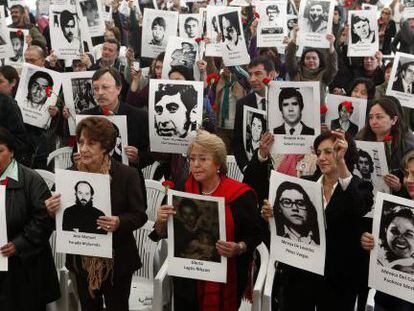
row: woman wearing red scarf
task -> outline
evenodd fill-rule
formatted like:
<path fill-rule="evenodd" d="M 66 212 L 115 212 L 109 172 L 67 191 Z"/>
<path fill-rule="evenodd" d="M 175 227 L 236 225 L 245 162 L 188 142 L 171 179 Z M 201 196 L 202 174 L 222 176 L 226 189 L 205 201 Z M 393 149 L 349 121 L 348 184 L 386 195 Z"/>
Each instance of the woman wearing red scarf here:
<path fill-rule="evenodd" d="M 219 254 L 228 258 L 227 263 L 227 284 L 174 277 L 174 298 L 175 310 L 224 311 L 237 311 L 247 284 L 253 251 L 261 241 L 260 236 L 259 217 L 255 193 L 250 187 L 226 176 L 227 169 L 226 162 L 227 157 L 225 143 L 217 136 L 204 131 L 199 131 L 196 137 L 189 147 L 188 152 L 188 158 L 190 162 L 190 175 L 185 184 L 185 191 L 189 193 L 225 197 L 225 220 L 227 241 L 216 241 L 216 247 Z M 173 206 L 164 205 L 159 208 L 154 231 L 152 237 L 162 238 L 166 236 L 167 218 L 175 214 Z"/>

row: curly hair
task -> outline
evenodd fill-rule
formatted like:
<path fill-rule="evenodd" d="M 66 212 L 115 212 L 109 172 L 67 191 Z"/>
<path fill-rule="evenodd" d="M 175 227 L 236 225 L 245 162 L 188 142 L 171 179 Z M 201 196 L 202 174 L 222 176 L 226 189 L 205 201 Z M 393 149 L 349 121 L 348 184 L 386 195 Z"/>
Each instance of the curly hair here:
<path fill-rule="evenodd" d="M 88 117 L 79 122 L 76 128 L 76 138 L 78 142 L 83 132 L 89 139 L 100 143 L 102 148 L 105 150 L 105 154 L 109 154 L 109 153 L 115 146 L 117 134 L 115 129 L 112 123 L 108 120 L 104 118 L 100 117 Z"/>

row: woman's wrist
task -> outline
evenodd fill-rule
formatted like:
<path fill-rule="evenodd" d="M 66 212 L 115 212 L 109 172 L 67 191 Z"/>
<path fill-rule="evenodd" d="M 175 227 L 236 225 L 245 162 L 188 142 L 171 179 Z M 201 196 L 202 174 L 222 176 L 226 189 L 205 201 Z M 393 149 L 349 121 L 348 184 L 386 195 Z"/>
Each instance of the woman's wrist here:
<path fill-rule="evenodd" d="M 239 248 L 238 255 L 240 255 L 246 252 L 247 251 L 247 247 L 245 243 L 246 242 L 239 242 L 237 243 Z"/>

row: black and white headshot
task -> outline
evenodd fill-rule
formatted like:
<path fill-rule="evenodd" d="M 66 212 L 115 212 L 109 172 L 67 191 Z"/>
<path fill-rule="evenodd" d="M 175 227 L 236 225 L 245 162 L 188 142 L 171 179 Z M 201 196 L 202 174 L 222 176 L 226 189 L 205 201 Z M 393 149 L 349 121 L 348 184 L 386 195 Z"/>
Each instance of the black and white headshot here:
<path fill-rule="evenodd" d="M 74 97 L 74 105 L 76 110 L 76 114 L 81 114 L 85 111 L 91 109 L 97 105 L 93 95 L 92 82 L 90 78 L 75 78 L 71 79 L 72 90 Z"/>
<path fill-rule="evenodd" d="M 223 36 L 224 43 L 228 51 L 234 51 L 240 49 L 240 46 L 244 44 L 243 38 L 241 34 L 241 29 L 239 23 L 238 11 L 231 12 L 219 15 L 219 25 L 221 32 Z"/>
<path fill-rule="evenodd" d="M 49 73 L 41 71 L 35 71 L 30 77 L 28 81 L 27 87 L 26 106 L 31 109 L 38 110 L 38 111 L 46 109 L 45 104 L 48 98 L 48 94 L 53 88 L 54 83 L 53 79 Z"/>
<path fill-rule="evenodd" d="M 67 43 L 71 44 L 75 39 L 79 37 L 79 29 L 78 24 L 76 20 L 76 16 L 69 11 L 65 10 L 60 13 L 60 27 L 62 31 L 63 35 L 67 42 Z"/>
<path fill-rule="evenodd" d="M 263 23 L 261 27 L 261 34 L 279 34 L 283 33 L 285 24 L 284 26 L 280 21 L 283 20 L 279 16 L 281 13 L 279 7 L 275 4 L 271 4 L 273 5 L 268 5 L 265 10 L 266 14 L 263 19 L 265 20 L 259 22 Z"/>
<path fill-rule="evenodd" d="M 256 151 L 260 145 L 260 140 L 262 136 L 266 131 L 267 125 L 266 119 L 266 115 L 265 111 L 246 106 L 245 105 L 243 115 L 244 119 L 243 126 L 244 126 L 243 131 L 244 135 L 245 147 L 246 154 L 249 160 L 251 159 Z"/>
<path fill-rule="evenodd" d="M 328 29 L 328 19 L 330 2 L 328 1 L 309 0 L 306 4 L 304 11 L 304 24 L 301 26 L 304 28 L 299 30 L 303 33 L 314 33 L 323 34 L 327 33 Z"/>
<path fill-rule="evenodd" d="M 303 97 L 300 91 L 296 88 L 290 87 L 282 88 L 279 94 L 278 106 L 283 118 L 283 124 L 273 129 L 273 134 L 297 135 L 314 135 L 315 133 L 314 129 L 306 125 L 302 120 L 302 112 L 304 108 L 304 102 Z"/>
<path fill-rule="evenodd" d="M 349 106 L 345 105 L 345 102 L 343 102 L 339 104 L 337 109 L 339 118 L 335 119 L 332 120 L 330 126 L 331 130 L 335 130 L 340 129 L 344 130 L 349 136 L 354 137 L 357 133 L 359 128 L 357 124 L 356 124 L 351 121 L 351 117 L 354 111 L 354 108 L 351 102 L 348 102 L 352 105 Z"/>
<path fill-rule="evenodd" d="M 357 45 L 359 44 L 363 44 L 374 43 L 376 40 L 375 32 L 370 25 L 370 21 L 368 17 L 355 14 L 351 16 L 351 33 L 352 43 Z"/>
<path fill-rule="evenodd" d="M 82 15 L 87 18 L 86 19 L 87 23 L 89 27 L 97 26 L 99 23 L 99 16 L 98 5 L 96 0 L 88 0 L 80 2 L 80 6 L 82 11 Z"/>
<path fill-rule="evenodd" d="M 200 32 L 200 21 L 194 16 L 189 16 L 185 18 L 184 23 L 184 32 L 186 37 L 195 39 L 199 34 Z"/>
<path fill-rule="evenodd" d="M 298 17 L 295 15 L 289 15 L 287 19 L 287 31 L 288 35 L 286 35 L 290 38 L 292 37 L 293 33 L 294 26 L 298 23 Z"/>
<path fill-rule="evenodd" d="M 217 251 L 215 244 L 219 239 L 219 229 L 218 204 L 215 202 L 202 201 L 188 198 L 173 197 L 173 205 L 176 209 L 176 215 L 174 215 L 174 256 L 184 258 L 216 262 L 220 262 L 221 258 Z"/>
<path fill-rule="evenodd" d="M 162 17 L 156 17 L 152 22 L 151 28 L 151 32 L 152 36 L 151 40 L 149 43 L 150 45 L 165 46 L 167 43 L 165 34 L 166 30 L 166 22 L 164 18 Z"/>
<path fill-rule="evenodd" d="M 159 136 L 185 138 L 190 131 L 196 130 L 196 123 L 193 115 L 197 105 L 197 92 L 192 85 L 182 85 L 160 84 L 158 89 L 155 93 L 154 114 L 154 124 L 156 132 Z"/>
<path fill-rule="evenodd" d="M 95 192 L 95 190 L 88 181 L 80 181 L 75 184 L 74 191 L 76 199 L 75 204 L 65 209 L 63 214 L 62 231 L 71 231 L 98 234 L 107 234 L 107 232 L 97 225 L 97 221 L 98 217 L 106 215 L 102 211 L 94 206 L 93 199 Z"/>
<path fill-rule="evenodd" d="M 395 79 L 392 85 L 392 90 L 394 91 L 401 92 L 409 94 L 414 94 L 414 60 L 409 60 L 405 62 L 401 62 L 405 59 L 402 57 L 400 57 L 400 62 L 398 67 L 397 68 L 397 75 L 396 73 Z"/>
<path fill-rule="evenodd" d="M 287 181 L 281 183 L 277 189 L 275 200 L 273 205 L 277 236 L 288 238 L 294 241 L 312 245 L 319 245 L 320 242 L 317 211 L 308 194 L 301 185 Z"/>
<path fill-rule="evenodd" d="M 171 55 L 171 67 L 176 66 L 184 66 L 188 68 L 193 69 L 194 65 L 195 65 L 197 52 L 197 48 L 196 44 L 193 44 L 189 42 L 182 42 L 181 44 L 181 48 L 174 50 Z"/>
<path fill-rule="evenodd" d="M 14 53 L 14 57 L 10 57 L 10 61 L 15 62 L 23 62 L 24 60 L 23 54 L 25 42 L 25 35 L 21 30 L 20 32 L 11 30 L 10 33 L 10 38 L 12 45 Z"/>
<path fill-rule="evenodd" d="M 370 154 L 362 149 L 358 149 L 358 160 L 356 166 L 356 167 L 360 174 L 362 179 L 366 180 L 367 181 L 372 181 L 372 176 L 374 172 L 374 162 Z"/>

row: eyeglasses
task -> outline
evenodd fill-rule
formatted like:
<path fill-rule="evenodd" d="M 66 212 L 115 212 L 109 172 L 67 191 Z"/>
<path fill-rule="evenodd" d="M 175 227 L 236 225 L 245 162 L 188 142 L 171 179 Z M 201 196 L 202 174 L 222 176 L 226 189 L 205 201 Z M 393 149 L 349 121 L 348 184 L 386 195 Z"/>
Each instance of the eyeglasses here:
<path fill-rule="evenodd" d="M 293 208 L 294 204 L 298 209 L 302 210 L 306 210 L 307 208 L 307 207 L 304 200 L 297 200 L 293 201 L 290 199 L 286 198 L 279 200 L 280 205 L 284 208 L 289 208 L 289 209 Z"/>

